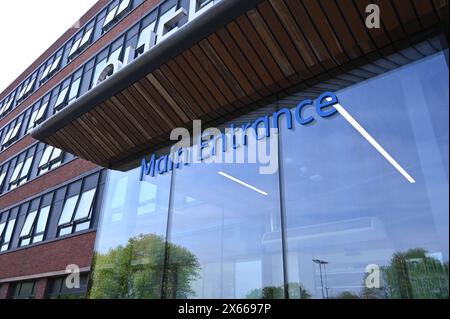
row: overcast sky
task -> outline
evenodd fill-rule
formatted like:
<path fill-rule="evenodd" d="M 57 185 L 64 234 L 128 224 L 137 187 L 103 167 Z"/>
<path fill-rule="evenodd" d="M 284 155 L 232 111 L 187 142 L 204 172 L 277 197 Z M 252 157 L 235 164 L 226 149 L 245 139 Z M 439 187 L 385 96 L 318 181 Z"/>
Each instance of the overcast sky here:
<path fill-rule="evenodd" d="M 85 13 L 97 0 L 18 0 L 16 1 L 1 1 L 0 14 L 0 39 L 1 43 L 0 58 L 0 93 L 31 64 L 38 57 Z"/>

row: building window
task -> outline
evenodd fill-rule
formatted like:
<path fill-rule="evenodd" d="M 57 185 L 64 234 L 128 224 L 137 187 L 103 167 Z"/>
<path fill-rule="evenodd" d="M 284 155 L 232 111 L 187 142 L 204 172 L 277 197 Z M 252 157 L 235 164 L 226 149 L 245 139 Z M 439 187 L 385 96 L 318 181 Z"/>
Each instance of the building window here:
<path fill-rule="evenodd" d="M 119 6 L 115 6 L 114 8 L 110 10 L 106 16 L 103 26 L 103 30 L 105 31 L 113 24 L 114 20 L 118 7 Z"/>
<path fill-rule="evenodd" d="M 11 299 L 32 299 L 35 297 L 37 281 L 30 281 L 28 282 L 19 282 L 14 284 L 13 286 L 11 295 L 8 297 Z"/>
<path fill-rule="evenodd" d="M 18 134 L 22 124 L 22 121 L 17 121 L 15 125 L 10 127 L 10 128 L 5 137 L 2 143 L 2 147 L 6 147 L 10 145 L 18 139 Z"/>
<path fill-rule="evenodd" d="M 25 160 L 16 165 L 10 180 L 10 190 L 11 190 L 27 182 L 29 173 L 33 160 L 33 155 Z"/>
<path fill-rule="evenodd" d="M 27 85 L 25 82 L 22 87 L 19 92 L 19 93 L 17 97 L 17 101 L 20 101 L 22 98 L 24 94 L 27 87 Z"/>
<path fill-rule="evenodd" d="M 50 145 L 47 145 L 42 155 L 38 168 L 39 168 L 39 172 L 38 174 L 40 175 L 60 165 L 62 161 L 63 154 L 62 150 L 61 150 Z"/>
<path fill-rule="evenodd" d="M 80 288 L 71 288 L 67 287 L 66 282 L 67 277 L 58 277 L 50 280 L 47 296 L 50 299 L 81 299 L 85 298 L 86 294 L 88 279 L 88 274 L 83 272 L 80 276 Z"/>
<path fill-rule="evenodd" d="M 1 246 L 0 251 L 3 252 L 8 250 L 13 231 L 15 224 L 16 219 L 12 219 L 7 222 L 0 224 L 0 242 Z M 6 224 L 6 229 L 5 227 Z"/>
<path fill-rule="evenodd" d="M 80 195 L 76 195 L 68 198 L 65 202 L 61 216 L 58 225 L 58 236 L 62 236 L 76 232 L 89 229 L 93 206 L 93 201 L 95 194 L 96 190 L 95 188 L 84 192 Z"/>
<path fill-rule="evenodd" d="M 107 58 L 105 58 L 101 60 L 96 64 L 93 77 L 92 80 L 91 86 L 94 87 L 96 84 L 97 86 L 97 79 L 99 78 L 100 74 L 105 66 L 107 62 Z"/>
<path fill-rule="evenodd" d="M 57 111 L 61 110 L 65 105 L 67 100 L 67 95 L 69 91 L 69 86 L 67 86 L 61 90 L 59 94 L 55 105 L 54 108 Z"/>
<path fill-rule="evenodd" d="M 49 72 L 49 76 L 51 76 L 59 69 L 61 64 L 62 54 L 58 56 L 53 63 L 51 68 Z"/>
<path fill-rule="evenodd" d="M 67 104 L 69 104 L 77 99 L 80 85 L 81 81 L 81 77 L 79 77 L 79 78 L 73 81 L 70 87 L 70 90 L 68 99 Z"/>
<path fill-rule="evenodd" d="M 116 19 L 119 19 L 126 13 L 130 6 L 131 0 L 122 0 L 118 8 L 116 15 Z"/>
<path fill-rule="evenodd" d="M 19 245 L 20 247 L 39 242 L 43 241 L 50 210 L 50 206 L 47 206 L 40 209 L 39 211 L 37 210 L 30 212 L 27 216 L 24 225 L 20 234 L 20 240 Z"/>
<path fill-rule="evenodd" d="M 84 35 L 74 42 L 69 52 L 68 58 L 71 60 L 78 54 L 86 48 L 86 46 L 90 43 L 93 32 L 93 27 L 91 27 L 91 28 L 86 31 L 85 31 Z"/>
<path fill-rule="evenodd" d="M 32 91 L 34 84 L 36 80 L 36 77 L 34 77 L 26 84 L 24 83 L 22 88 L 17 98 L 17 101 L 20 101 L 24 99 L 29 96 Z"/>
<path fill-rule="evenodd" d="M 40 107 L 33 111 L 31 115 L 29 124 L 28 128 L 28 132 L 37 125 L 41 123 L 45 118 L 45 116 L 49 102 L 47 101 L 43 103 L 42 103 Z"/>
<path fill-rule="evenodd" d="M 10 95 L 9 99 L 4 104 L 0 112 L 0 116 L 2 116 L 8 112 L 11 108 L 14 98 L 14 96 L 12 95 Z M 4 100 L 6 101 L 6 99 Z"/>
<path fill-rule="evenodd" d="M 27 86 L 24 94 L 24 98 L 25 98 L 32 92 L 34 85 L 36 81 L 37 76 L 33 77 L 32 79 Z"/>
<path fill-rule="evenodd" d="M 86 31 L 85 32 L 79 45 L 78 52 L 81 52 L 88 44 L 89 46 L 90 41 L 91 41 L 94 28 L 92 27 Z"/>
<path fill-rule="evenodd" d="M 70 60 L 73 59 L 73 58 L 77 53 L 78 48 L 82 39 L 81 36 L 79 39 L 74 42 L 72 46 L 68 56 Z"/>
<path fill-rule="evenodd" d="M 42 83 L 44 82 L 54 74 L 59 68 L 61 64 L 62 54 L 58 56 L 57 56 L 53 62 L 48 64 L 43 73 L 41 77 L 40 82 Z"/>
<path fill-rule="evenodd" d="M 106 16 L 103 26 L 103 31 L 106 31 L 115 23 L 121 18 L 122 18 L 127 11 L 130 7 L 131 0 L 122 0 L 120 4 L 121 5 L 118 5 L 114 6 L 114 8 L 110 10 Z"/>
<path fill-rule="evenodd" d="M 4 172 L 0 174 L 0 193 L 1 193 L 3 186 L 4 182 L 6 178 L 7 171 L 4 171 Z"/>

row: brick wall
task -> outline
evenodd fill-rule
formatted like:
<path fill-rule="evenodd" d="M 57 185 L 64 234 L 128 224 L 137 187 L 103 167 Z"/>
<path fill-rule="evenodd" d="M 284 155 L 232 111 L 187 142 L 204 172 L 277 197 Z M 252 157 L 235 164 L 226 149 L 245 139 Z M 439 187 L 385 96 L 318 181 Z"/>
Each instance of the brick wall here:
<path fill-rule="evenodd" d="M 90 232 L 79 235 L 28 248 L 23 249 L 0 255 L 0 279 L 4 279 L 41 274 L 58 271 L 64 271 L 69 264 L 76 264 L 81 268 L 86 267 L 90 267 L 92 259 L 96 232 Z"/>

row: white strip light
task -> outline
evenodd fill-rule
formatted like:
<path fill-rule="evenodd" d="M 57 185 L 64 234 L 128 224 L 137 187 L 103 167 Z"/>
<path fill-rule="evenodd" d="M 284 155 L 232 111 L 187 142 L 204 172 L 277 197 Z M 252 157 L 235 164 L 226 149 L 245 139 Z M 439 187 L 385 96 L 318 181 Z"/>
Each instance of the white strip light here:
<path fill-rule="evenodd" d="M 412 184 L 416 182 L 396 160 L 376 141 L 357 121 L 339 104 L 333 105 L 338 112 L 361 134 L 383 157 Z"/>
<path fill-rule="evenodd" d="M 231 180 L 252 190 L 266 196 L 269 194 L 255 187 L 240 180 L 232 176 L 221 171 L 219 171 L 218 174 Z"/>

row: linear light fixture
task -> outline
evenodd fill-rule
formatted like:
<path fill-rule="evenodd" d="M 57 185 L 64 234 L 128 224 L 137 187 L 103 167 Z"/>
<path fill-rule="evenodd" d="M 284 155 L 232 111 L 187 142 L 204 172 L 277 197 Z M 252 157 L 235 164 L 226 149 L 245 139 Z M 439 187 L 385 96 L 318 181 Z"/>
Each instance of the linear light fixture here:
<path fill-rule="evenodd" d="M 231 180 L 252 190 L 265 196 L 269 195 L 268 194 L 260 189 L 242 181 L 232 176 L 221 171 L 219 171 L 218 174 Z"/>
<path fill-rule="evenodd" d="M 333 105 L 337 111 L 361 134 L 384 158 L 412 184 L 417 183 L 414 179 L 382 146 L 360 125 L 339 103 Z"/>

